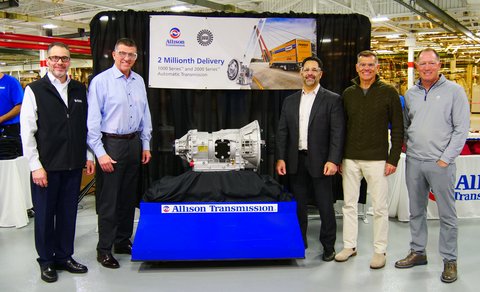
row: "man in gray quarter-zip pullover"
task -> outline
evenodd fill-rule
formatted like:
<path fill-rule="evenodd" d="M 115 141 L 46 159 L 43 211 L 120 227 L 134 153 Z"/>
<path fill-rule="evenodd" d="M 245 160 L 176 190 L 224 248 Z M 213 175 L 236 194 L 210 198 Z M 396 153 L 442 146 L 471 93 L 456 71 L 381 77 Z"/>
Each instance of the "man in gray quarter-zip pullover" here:
<path fill-rule="evenodd" d="M 400 268 L 409 268 L 414 266 L 427 264 L 426 249 L 428 233 L 426 220 L 428 200 L 430 189 L 434 195 L 440 219 L 440 228 L 439 251 L 444 260 L 444 271 L 441 277 L 441 281 L 449 283 L 454 282 L 457 278 L 457 246 L 458 222 L 455 206 L 454 187 L 456 176 L 455 159 L 463 149 L 469 128 L 469 103 L 464 89 L 459 85 L 446 79 L 444 75 L 439 74 L 441 63 L 438 53 L 432 49 L 425 49 L 417 55 L 417 67 L 420 77 L 414 86 L 406 92 L 404 116 L 405 121 L 406 167 L 406 180 L 410 203 L 410 229 L 412 238 L 409 255 L 404 259 L 396 262 L 395 267 Z"/>

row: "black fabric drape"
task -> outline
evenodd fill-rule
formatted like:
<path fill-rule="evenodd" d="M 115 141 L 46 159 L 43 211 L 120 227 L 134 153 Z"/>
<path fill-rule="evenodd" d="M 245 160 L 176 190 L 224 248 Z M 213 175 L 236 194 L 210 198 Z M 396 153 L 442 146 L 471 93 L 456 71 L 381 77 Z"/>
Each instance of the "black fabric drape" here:
<path fill-rule="evenodd" d="M 286 191 L 284 187 L 280 185 L 269 176 L 265 175 L 261 176 L 252 171 L 201 172 L 195 172 L 191 170 L 177 176 L 165 176 L 159 180 L 153 183 L 151 187 L 146 191 L 143 197 L 143 202 L 247 202 L 279 202 L 291 201 L 292 195 Z"/>
<path fill-rule="evenodd" d="M 137 196 L 139 199 L 152 182 L 166 175 L 178 175 L 188 170 L 188 165 L 175 155 L 172 148 L 173 141 L 181 137 L 190 129 L 208 132 L 217 131 L 221 129 L 233 129 L 240 128 L 254 120 L 258 120 L 263 131 L 262 136 L 266 143 L 261 155 L 263 161 L 258 171 L 262 174 L 268 174 L 284 185 L 289 185 L 285 177 L 279 178 L 275 171 L 275 135 L 283 101 L 286 97 L 295 91 L 289 90 L 210 90 L 160 89 L 152 88 L 147 91 L 153 126 L 151 149 L 152 153 L 152 160 L 147 166 L 143 166 L 140 178 Z M 356 76 L 355 66 L 356 56 L 359 52 L 370 48 L 370 36 L 371 26 L 367 17 L 359 14 L 319 14 L 229 13 L 220 12 L 212 13 L 184 13 L 180 14 L 165 12 L 106 11 L 98 13 L 90 23 L 91 45 L 93 64 L 93 76 L 113 66 L 112 51 L 117 40 L 123 37 L 131 38 L 136 42 L 139 55 L 132 69 L 143 76 L 146 83 L 148 83 L 149 38 L 162 28 L 149 29 L 150 15 L 182 15 L 216 17 L 282 17 L 317 18 L 317 54 L 324 62 L 321 86 L 340 94 L 350 85 L 350 80 Z M 107 22 L 99 18 L 103 16 L 108 16 Z"/>

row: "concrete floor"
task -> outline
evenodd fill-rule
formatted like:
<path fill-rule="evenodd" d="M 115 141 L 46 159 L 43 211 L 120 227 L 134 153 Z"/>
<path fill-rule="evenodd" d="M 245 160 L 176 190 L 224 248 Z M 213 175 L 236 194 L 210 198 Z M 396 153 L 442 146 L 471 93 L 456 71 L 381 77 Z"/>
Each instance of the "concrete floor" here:
<path fill-rule="evenodd" d="M 113 270 L 104 268 L 96 261 L 96 217 L 94 209 L 94 197 L 90 195 L 83 199 L 78 214 L 74 259 L 88 266 L 89 270 L 88 274 L 76 275 L 63 271 L 59 271 L 59 280 L 54 283 L 46 283 L 41 280 L 33 238 L 33 220 L 25 228 L 0 228 L 0 291 L 10 292 L 19 291 L 34 291 L 38 292 L 57 291 L 101 292 L 110 291 L 206 291 L 210 292 L 241 291 L 283 291 L 287 292 L 316 291 L 478 291 L 480 284 L 477 265 L 480 258 L 477 247 L 480 237 L 480 219 L 461 219 L 459 223 L 459 258 L 458 262 L 459 278 L 455 283 L 447 284 L 441 282 L 440 277 L 443 267 L 442 259 L 438 252 L 438 240 L 439 224 L 437 220 L 429 221 L 430 240 L 428 246 L 428 265 L 401 270 L 394 267 L 394 262 L 406 256 L 410 237 L 408 223 L 402 223 L 393 218 L 390 219 L 389 244 L 387 251 L 387 266 L 379 270 L 371 270 L 369 266 L 373 253 L 373 218 L 367 214 L 369 224 L 359 222 L 358 255 L 344 263 L 330 262 L 326 263 L 321 260 L 321 248 L 318 240 L 319 220 L 310 219 L 308 236 L 309 247 L 306 251 L 306 259 L 297 260 L 265 261 L 189 262 L 131 262 L 128 255 L 116 255 L 121 265 L 120 269 Z M 338 230 L 336 247 L 339 252 L 342 247 L 342 219 L 337 219 Z"/>

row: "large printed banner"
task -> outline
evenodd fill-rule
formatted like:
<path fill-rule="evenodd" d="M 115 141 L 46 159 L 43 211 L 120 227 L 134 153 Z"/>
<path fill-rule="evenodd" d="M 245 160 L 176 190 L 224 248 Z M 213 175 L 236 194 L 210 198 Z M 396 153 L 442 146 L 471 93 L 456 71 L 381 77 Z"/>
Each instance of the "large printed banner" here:
<path fill-rule="evenodd" d="M 307 57 L 316 51 L 316 18 L 244 18 L 155 15 L 150 18 L 150 53 L 149 86 L 156 88 L 209 89 L 298 89 L 302 87 L 302 80 L 299 74 L 299 64 Z"/>

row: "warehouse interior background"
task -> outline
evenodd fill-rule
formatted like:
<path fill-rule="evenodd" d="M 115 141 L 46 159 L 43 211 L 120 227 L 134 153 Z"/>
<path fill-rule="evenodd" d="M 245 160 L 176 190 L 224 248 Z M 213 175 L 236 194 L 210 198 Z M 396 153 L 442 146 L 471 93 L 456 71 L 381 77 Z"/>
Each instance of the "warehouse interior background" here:
<path fill-rule="evenodd" d="M 213 1 L 205 0 L 176 1 L 170 0 L 155 1 L 150 0 L 0 0 L 0 71 L 20 78 L 24 86 L 40 75 L 40 52 L 29 46 L 29 36 L 49 36 L 88 41 L 90 33 L 89 23 L 94 15 L 101 11 L 121 10 L 148 11 L 209 12 L 217 11 L 243 13 L 247 11 L 281 13 L 295 12 L 300 13 L 336 14 L 355 13 L 365 15 L 372 21 L 371 48 L 379 54 L 381 67 L 380 72 L 383 78 L 396 86 L 402 94 L 407 90 L 408 47 L 407 40 L 414 40 L 415 51 L 428 47 L 436 48 L 441 54 L 443 65 L 443 71 L 451 80 L 455 80 L 464 87 L 470 99 L 474 99 L 477 77 L 477 69 L 480 59 L 480 28 L 479 24 L 480 0 L 439 0 L 435 1 L 421 0 L 269 0 L 262 1 L 222 0 Z M 85 80 L 91 72 L 92 63 L 90 53 L 73 53 L 72 73 L 77 79 Z"/>

